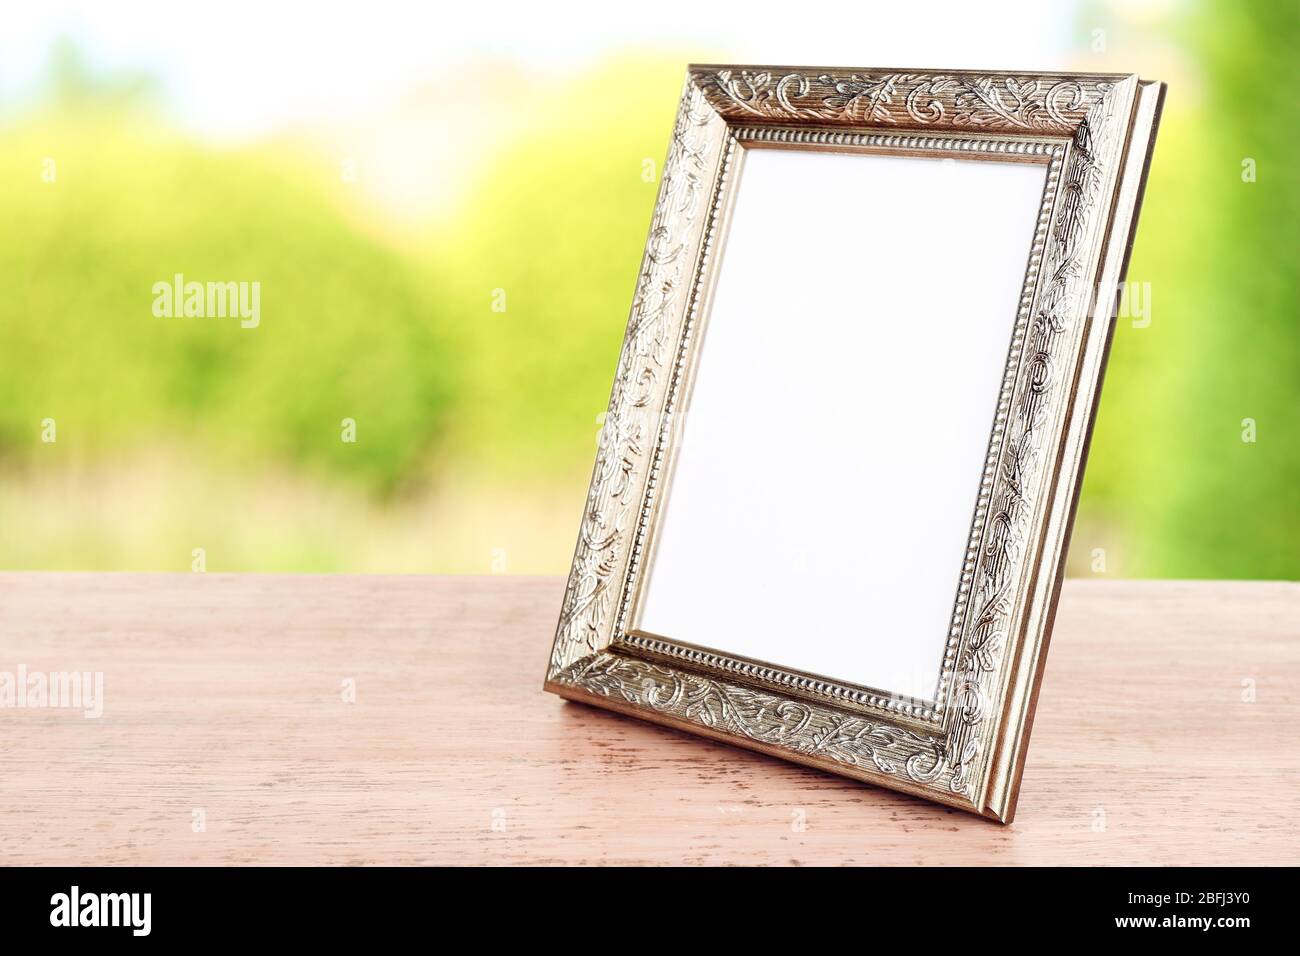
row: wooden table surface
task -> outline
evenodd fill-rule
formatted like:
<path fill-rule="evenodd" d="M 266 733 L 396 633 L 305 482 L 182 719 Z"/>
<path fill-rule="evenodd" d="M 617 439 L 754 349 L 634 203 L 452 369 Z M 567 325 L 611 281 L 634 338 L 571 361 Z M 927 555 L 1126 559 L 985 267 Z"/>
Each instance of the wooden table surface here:
<path fill-rule="evenodd" d="M 0 859 L 9 864 L 820 863 L 899 864 L 1271 864 L 1300 862 L 1300 584 L 1067 581 L 1054 635 L 1016 821 L 1008 827 L 893 793 L 558 699 L 540 690 L 563 583 L 554 578 L 485 578 L 22 573 L 0 575 L 0 672 L 102 671 L 104 712 L 97 720 L 69 708 L 0 709 Z"/>

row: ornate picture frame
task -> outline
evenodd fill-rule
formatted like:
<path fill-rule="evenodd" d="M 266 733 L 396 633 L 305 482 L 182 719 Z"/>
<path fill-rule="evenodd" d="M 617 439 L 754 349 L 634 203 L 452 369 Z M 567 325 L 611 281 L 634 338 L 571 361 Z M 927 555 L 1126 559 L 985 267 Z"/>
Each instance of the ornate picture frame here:
<path fill-rule="evenodd" d="M 1165 88 L 1132 75 L 696 65 L 688 69 L 544 685 L 550 692 L 1010 822 L 1013 814 L 1116 308 Z M 912 700 L 679 643 L 630 628 L 661 509 L 679 427 L 675 413 L 693 370 L 744 151 L 758 147 L 1039 163 L 1047 175 L 1010 347 L 935 701 Z"/>

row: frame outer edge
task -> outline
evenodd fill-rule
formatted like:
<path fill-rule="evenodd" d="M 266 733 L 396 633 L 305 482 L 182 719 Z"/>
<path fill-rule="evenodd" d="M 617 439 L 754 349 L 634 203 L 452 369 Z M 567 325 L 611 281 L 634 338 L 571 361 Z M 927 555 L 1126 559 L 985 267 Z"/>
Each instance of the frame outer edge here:
<path fill-rule="evenodd" d="M 1062 446 L 1065 453 L 1045 519 L 1042 548 L 1044 555 L 1054 556 L 1050 576 L 1041 576 L 1026 590 L 1039 638 L 1027 633 L 1010 668 L 1002 726 L 990 764 L 990 774 L 984 814 L 1006 824 L 1014 819 L 1033 721 L 1064 575 L 1065 565 L 1115 323 L 1119 284 L 1124 280 L 1138 220 L 1141 198 L 1152 157 L 1165 85 L 1132 78 L 1133 92 L 1118 158 L 1119 165 L 1098 264 L 1093 303 L 1087 314 L 1073 401 L 1062 429 Z M 1070 489 L 1068 496 L 1058 493 L 1062 485 Z M 1039 566 L 1040 572 L 1050 565 L 1045 559 Z"/>

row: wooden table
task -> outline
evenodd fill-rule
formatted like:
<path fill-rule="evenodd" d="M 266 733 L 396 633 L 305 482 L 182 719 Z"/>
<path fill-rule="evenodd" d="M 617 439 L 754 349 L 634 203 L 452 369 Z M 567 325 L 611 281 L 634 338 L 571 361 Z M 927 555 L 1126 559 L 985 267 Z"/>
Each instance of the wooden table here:
<path fill-rule="evenodd" d="M 1064 591 L 1015 824 L 1008 827 L 783 762 L 560 700 L 540 690 L 562 587 L 559 578 L 0 574 L 0 672 L 103 671 L 105 711 L 97 720 L 71 709 L 0 709 L 0 858 L 11 864 L 726 863 L 1263 864 L 1300 862 L 1300 584 L 1068 581 Z"/>

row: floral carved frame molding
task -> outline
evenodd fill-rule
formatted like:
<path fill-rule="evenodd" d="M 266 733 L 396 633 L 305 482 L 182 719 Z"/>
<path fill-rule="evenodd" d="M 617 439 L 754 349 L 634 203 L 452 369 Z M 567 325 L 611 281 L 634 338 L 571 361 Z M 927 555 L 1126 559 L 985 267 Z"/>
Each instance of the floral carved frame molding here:
<path fill-rule="evenodd" d="M 1123 74 L 1054 74 L 693 65 L 688 71 L 604 426 L 546 678 L 547 691 L 755 749 L 1009 822 L 1012 816 L 1114 315 L 1163 99 L 1164 85 Z M 692 374 L 744 153 L 751 148 L 809 149 L 1042 163 L 1048 171 L 1014 327 L 934 701 L 918 701 L 673 642 L 629 629 L 652 547 L 679 429 L 678 407 Z"/>

